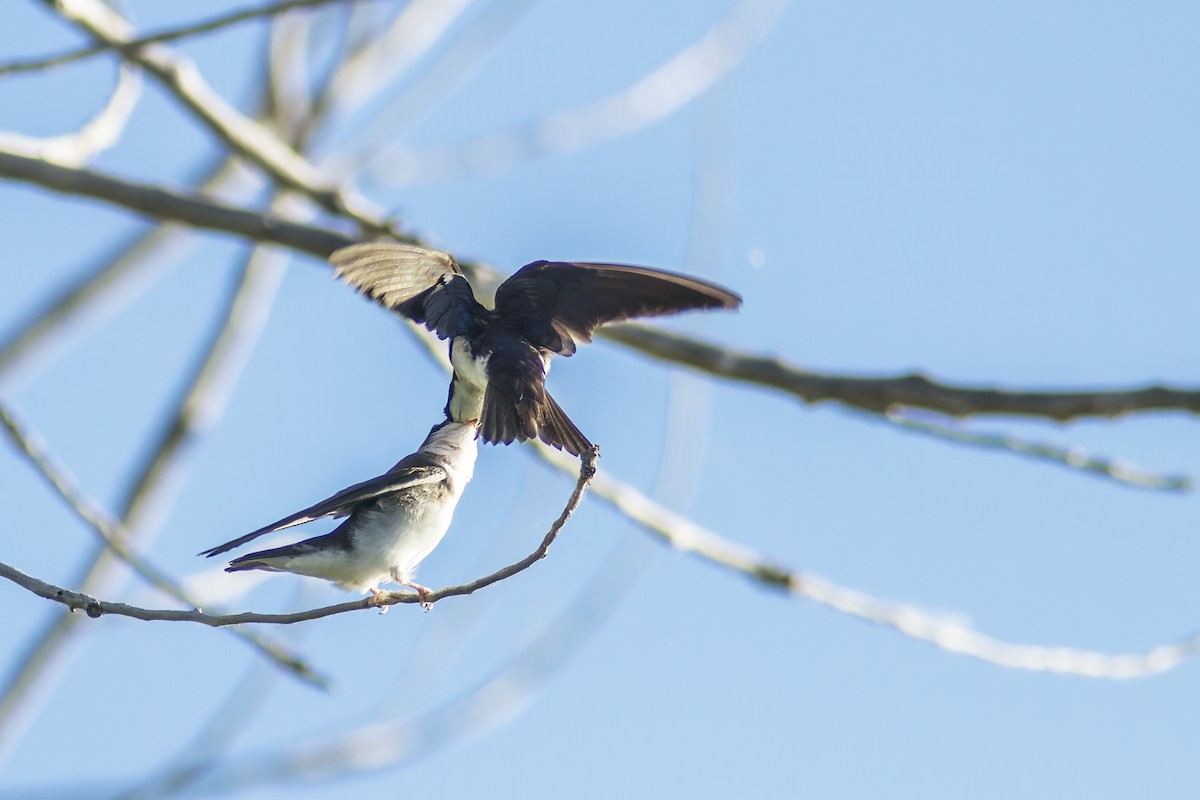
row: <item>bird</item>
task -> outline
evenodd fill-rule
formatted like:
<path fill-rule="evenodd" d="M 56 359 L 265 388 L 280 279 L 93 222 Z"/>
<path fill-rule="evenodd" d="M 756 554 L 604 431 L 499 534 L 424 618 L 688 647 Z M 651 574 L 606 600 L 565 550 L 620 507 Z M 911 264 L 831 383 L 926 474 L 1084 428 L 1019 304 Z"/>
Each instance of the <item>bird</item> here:
<path fill-rule="evenodd" d="M 590 342 L 595 327 L 606 322 L 699 309 L 738 309 L 743 299 L 729 290 L 694 277 L 644 267 L 618 264 L 537 261 L 527 264 L 498 286 L 493 310 L 481 305 L 461 268 L 449 254 L 409 244 L 379 241 L 350 245 L 334 251 L 329 258 L 336 276 L 369 298 L 450 340 L 450 360 L 453 371 L 445 413 L 452 419 L 479 418 L 481 439 L 500 445 L 537 438 L 577 457 L 593 446 L 544 387 L 546 376 L 553 355 L 571 356 L 580 344 Z"/>
<path fill-rule="evenodd" d="M 415 568 L 437 546 L 449 528 L 458 500 L 473 475 L 477 451 L 477 421 L 456 422 L 448 419 L 434 426 L 418 450 L 402 459 L 383 475 L 355 484 L 310 507 L 198 555 L 210 557 L 225 553 L 261 536 L 325 517 L 348 517 L 333 532 L 281 547 L 249 553 L 232 560 L 224 571 L 262 570 L 293 573 L 329 580 L 341 588 L 379 596 L 378 584 L 390 580 L 415 590 L 422 606 L 428 610 L 428 588 L 414 582 Z"/>

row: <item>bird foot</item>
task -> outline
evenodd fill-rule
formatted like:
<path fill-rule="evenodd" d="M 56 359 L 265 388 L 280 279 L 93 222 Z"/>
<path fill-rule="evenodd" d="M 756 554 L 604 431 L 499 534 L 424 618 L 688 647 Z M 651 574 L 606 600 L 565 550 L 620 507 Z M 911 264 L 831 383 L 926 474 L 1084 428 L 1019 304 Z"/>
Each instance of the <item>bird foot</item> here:
<path fill-rule="evenodd" d="M 420 604 L 423 610 L 427 612 L 431 610 L 433 606 L 433 602 L 427 599 L 427 595 L 432 591 L 426 587 L 416 583 L 407 581 L 401 583 L 404 585 L 415 590 Z"/>
<path fill-rule="evenodd" d="M 390 606 L 381 604 L 380 601 L 380 597 L 386 593 L 375 587 L 370 587 L 369 590 L 372 596 L 370 602 L 379 607 L 379 614 L 386 614 Z"/>

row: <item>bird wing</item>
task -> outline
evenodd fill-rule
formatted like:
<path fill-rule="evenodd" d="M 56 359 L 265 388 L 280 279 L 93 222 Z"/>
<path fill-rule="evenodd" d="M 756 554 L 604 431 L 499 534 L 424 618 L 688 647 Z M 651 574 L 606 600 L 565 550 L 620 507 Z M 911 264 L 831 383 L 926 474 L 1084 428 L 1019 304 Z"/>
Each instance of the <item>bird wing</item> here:
<path fill-rule="evenodd" d="M 352 245 L 335 251 L 329 259 L 335 268 L 334 274 L 371 299 L 434 331 L 443 339 L 467 333 L 473 319 L 488 313 L 477 301 L 467 279 L 449 254 L 406 244 L 391 242 L 371 242 Z"/>
<path fill-rule="evenodd" d="M 210 557 L 226 552 L 261 536 L 324 517 L 343 517 L 351 513 L 364 502 L 385 494 L 412 487 L 442 481 L 448 477 L 445 468 L 434 465 L 407 466 L 404 460 L 388 473 L 351 486 L 312 506 L 245 535 L 197 554 Z"/>
<path fill-rule="evenodd" d="M 605 264 L 536 261 L 525 266 L 500 285 L 496 293 L 495 320 L 523 336 L 536 346 L 561 355 L 573 355 L 577 344 L 591 341 L 593 329 L 599 324 L 630 318 L 674 313 L 691 309 L 736 308 L 743 302 L 740 296 L 714 284 L 692 277 L 645 267 Z"/>

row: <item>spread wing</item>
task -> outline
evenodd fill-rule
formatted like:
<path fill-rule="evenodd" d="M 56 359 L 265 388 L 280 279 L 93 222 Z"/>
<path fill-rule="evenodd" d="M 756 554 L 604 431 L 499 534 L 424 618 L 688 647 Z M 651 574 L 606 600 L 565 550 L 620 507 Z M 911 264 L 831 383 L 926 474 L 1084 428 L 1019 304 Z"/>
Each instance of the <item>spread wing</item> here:
<path fill-rule="evenodd" d="M 364 502 L 379 496 L 410 487 L 442 481 L 448 477 L 444 468 L 431 465 L 405 466 L 403 461 L 386 474 L 354 485 L 310 507 L 250 533 L 198 554 L 210 557 L 226 552 L 261 536 L 324 517 L 342 517 L 348 515 Z"/>
<path fill-rule="evenodd" d="M 496 292 L 496 319 L 520 334 L 537 346 L 561 355 L 574 354 L 577 344 L 591 341 L 593 329 L 599 324 L 637 317 L 669 314 L 692 309 L 738 308 L 742 301 L 740 296 L 721 287 L 693 277 L 643 267 L 605 264 L 536 261 L 525 266 L 502 284 Z"/>
<path fill-rule="evenodd" d="M 335 268 L 335 275 L 376 302 L 434 331 L 442 338 L 451 338 L 466 333 L 474 319 L 487 314 L 486 310 L 477 302 L 467 279 L 449 254 L 412 245 L 390 242 L 373 242 L 352 245 L 335 251 L 329 259 Z"/>

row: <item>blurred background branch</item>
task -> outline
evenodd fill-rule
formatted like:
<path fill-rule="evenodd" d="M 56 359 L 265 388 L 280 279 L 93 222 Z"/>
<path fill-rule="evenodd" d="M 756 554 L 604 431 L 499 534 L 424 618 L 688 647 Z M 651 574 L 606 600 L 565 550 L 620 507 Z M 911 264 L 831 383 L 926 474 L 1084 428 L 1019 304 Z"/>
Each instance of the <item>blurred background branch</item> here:
<path fill-rule="evenodd" d="M 87 614 L 195 622 L 207 625 L 310 623 L 302 628 L 321 644 L 321 665 L 352 678 L 338 685 L 338 698 L 359 697 L 358 710 L 300 746 L 291 731 L 254 730 L 255 718 L 272 710 L 265 696 L 277 682 L 253 657 L 240 678 L 221 663 L 215 683 L 230 687 L 219 705 L 206 702 L 190 747 L 176 748 L 116 782 L 130 798 L 243 792 L 250 787 L 332 780 L 397 765 L 471 739 L 515 718 L 616 614 L 648 566 L 647 540 L 690 555 L 758 588 L 754 623 L 776 625 L 764 634 L 763 653 L 780 641 L 794 648 L 774 660 L 799 670 L 802 646 L 818 659 L 834 645 L 818 646 L 785 627 L 805 613 L 793 602 L 782 621 L 774 612 L 771 592 L 879 626 L 952 653 L 1008 669 L 1120 680 L 1169 672 L 1200 650 L 1200 635 L 1145 648 L 1104 639 L 1097 648 L 1045 646 L 1020 641 L 1096 641 L 1102 631 L 1068 622 L 1068 633 L 1024 628 L 1015 635 L 983 617 L 978 627 L 958 615 L 925 611 L 927 597 L 911 603 L 882 600 L 905 595 L 893 585 L 878 585 L 886 573 L 851 573 L 845 563 L 829 564 L 826 541 L 852 536 L 858 560 L 867 567 L 898 557 L 915 586 L 930 577 L 913 567 L 928 546 L 917 535 L 927 509 L 915 498 L 875 534 L 809 515 L 814 471 L 836 470 L 838 457 L 859 458 L 863 465 L 878 454 L 830 449 L 815 468 L 802 451 L 830 445 L 794 439 L 779 412 L 742 388 L 768 389 L 768 402 L 835 403 L 851 420 L 866 419 L 958 447 L 1014 454 L 1120 485 L 1176 493 L 1191 491 L 1192 479 L 1184 473 L 1152 472 L 1131 466 L 1129 460 L 1089 453 L 1112 452 L 1128 443 L 1108 441 L 1085 448 L 974 429 L 975 417 L 1014 417 L 1020 421 L 1084 422 L 1140 415 L 1139 425 L 1192 423 L 1200 411 L 1200 389 L 1170 372 L 1145 349 L 1135 371 L 1102 371 L 1094 362 L 1013 377 L 980 356 L 980 373 L 960 361 L 920 361 L 937 368 L 920 371 L 890 367 L 868 375 L 862 364 L 909 365 L 895 356 L 839 361 L 839 328 L 826 320 L 813 329 L 829 337 L 823 363 L 847 363 L 846 371 L 819 372 L 804 368 L 794 341 L 778 335 L 792 321 L 768 308 L 779 297 L 807 296 L 813 259 L 798 249 L 770 274 L 723 273 L 738 258 L 723 233 L 753 193 L 759 215 L 768 207 L 788 208 L 788 220 L 767 227 L 796 226 L 798 240 L 816 238 L 823 210 L 803 205 L 801 194 L 820 195 L 832 210 L 843 192 L 867 226 L 873 198 L 859 197 L 837 169 L 841 142 L 823 145 L 798 137 L 762 171 L 778 170 L 781 180 L 747 192 L 732 176 L 746 173 L 745 155 L 736 165 L 721 137 L 769 130 L 781 109 L 803 109 L 805 135 L 834 118 L 850 132 L 870 87 L 853 82 L 873 48 L 893 58 L 888 48 L 908 39 L 899 32 L 845 54 L 823 72 L 807 61 L 788 76 L 778 76 L 762 68 L 746 84 L 778 84 L 767 113 L 734 78 L 741 69 L 753 70 L 760 45 L 786 21 L 782 0 L 735 0 L 715 10 L 689 10 L 661 29 L 656 51 L 623 49 L 624 35 L 580 55 L 579 65 L 555 48 L 551 39 L 520 40 L 535 11 L 559 13 L 532 0 L 415 0 L 393 3 L 301 0 L 214 11 L 212 18 L 158 24 L 147 32 L 133 25 L 133 9 L 96 0 L 42 0 L 58 19 L 80 29 L 94 44 L 54 55 L 5 59 L 0 75 L 37 81 L 69 75 L 51 68 L 107 52 L 120 58 L 116 80 L 100 110 L 81 123 L 29 126 L 68 134 L 0 133 L 0 178 L 100 202 L 100 207 L 148 219 L 153 227 L 83 260 L 45 301 L 14 304 L 20 321 L 0 333 L 0 418 L 14 443 L 55 489 L 56 495 L 104 541 L 89 550 L 77 576 L 62 576 L 4 554 L 0 576 L 52 603 L 84 612 L 61 613 L 14 648 L 0 699 L 0 742 L 10 747 L 20 737 L 22 720 L 35 716 L 70 665 L 69 645 Z M 615 449 L 611 470 L 598 473 L 589 487 L 604 504 L 588 503 L 574 524 L 589 529 L 556 551 L 555 568 L 533 572 L 424 620 L 424 615 L 391 615 L 387 637 L 331 643 L 334 631 L 352 637 L 363 614 L 344 616 L 327 624 L 314 621 L 373 606 L 371 599 L 323 605 L 293 597 L 276 613 L 225 613 L 200 602 L 187 568 L 148 551 L 183 486 L 200 438 L 214 430 L 272 314 L 286 266 L 293 253 L 323 260 L 334 248 L 379 234 L 415 243 L 448 242 L 453 253 L 513 253 L 527 248 L 614 248 L 590 242 L 584 227 L 610 227 L 627 232 L 633 253 L 656 252 L 647 262 L 683 263 L 685 270 L 727 283 L 746 294 L 750 322 L 770 321 L 708 338 L 683 325 L 615 324 L 599 334 L 622 348 L 596 348 L 596 373 L 585 389 L 562 378 L 577 407 L 613 406 L 603 372 L 603 358 L 624 359 L 625 350 L 651 359 L 619 362 L 631 377 L 629 416 L 619 433 L 644 448 Z M 102 504 L 120 510 L 115 519 L 75 487 L 75 482 L 12 411 L 16 392 L 37 417 L 54 401 L 36 393 L 59 363 L 75 369 L 69 358 L 104 321 L 125 322 L 155 301 L 140 300 L 161 280 L 171 279 L 171 265 L 221 237 L 207 237 L 205 231 L 234 237 L 237 285 L 207 311 L 213 330 L 115 500 Z M 295 458 L 298 452 L 324 475 L 343 466 L 354 446 L 333 446 L 315 430 L 349 420 L 390 448 L 390 432 L 417 426 L 408 405 L 433 378 L 411 359 L 380 356 L 380 343 L 404 353 L 380 333 L 383 316 L 339 287 L 328 293 L 328 306 L 308 307 L 296 295 L 280 306 L 301 313 L 330 343 L 325 350 L 298 351 L 289 371 L 270 373 L 271 405 L 256 406 L 254 424 L 235 429 L 254 441 L 271 426 L 266 418 L 316 398 L 309 417 L 291 419 L 301 442 L 274 458 Z M 659 136 L 670 143 L 655 158 L 680 145 L 662 132 L 682 119 L 691 131 L 693 203 L 686 254 L 647 250 L 636 209 L 622 223 L 599 215 L 604 203 L 640 209 L 651 180 L 589 205 L 595 180 L 574 176 L 568 163 L 552 204 L 541 193 L 520 188 L 525 171 L 537 172 L 553 157 L 585 152 L 598 163 Z M 508 511 L 514 531 L 551 530 L 535 553 L 492 575 L 433 592 L 434 599 L 490 586 L 540 560 L 592 481 L 587 460 L 581 465 L 539 445 L 529 449 L 566 475 L 581 467 L 574 493 L 556 522 L 547 489 L 525 474 L 492 474 L 492 481 L 521 480 L 521 491 L 485 510 L 488 524 Z M 190 153 L 200 144 L 208 150 L 181 178 L 142 156 L 151 128 L 144 122 L 164 97 L 186 113 L 175 122 L 189 137 L 172 137 L 162 149 Z M 685 590 L 656 578 L 652 611 L 687 603 L 688 613 L 717 617 L 742 591 L 738 581 L 697 589 L 704 572 L 688 573 Z M 657 497 L 639 489 L 659 430 L 645 421 L 643 375 L 671 376 L 669 410 L 663 425 Z M 530 220 L 492 241 L 477 241 L 446 220 L 507 216 L 497 206 L 510 201 Z M 205 49 L 200 34 L 224 32 L 230 60 L 249 53 L 263 66 L 242 83 Z M 316 681 L 292 647 L 235 627 L 269 661 Z M 494 70 L 494 59 L 529 68 L 516 73 L 508 95 L 471 94 L 472 82 Z M 124 596 L 123 564 L 185 608 L 155 608 L 154 603 Z M 817 59 L 826 27 L 809 36 L 810 17 L 820 16 L 808 9 L 802 27 L 792 24 L 786 49 Z M 353 693 L 383 674 L 403 687 L 386 713 Z M 227 523 L 211 503 L 189 510 L 170 547 L 187 546 L 193 527 Z M 755 652 L 710 653 L 706 661 L 728 664 L 737 686 L 752 684 Z M 736 414 L 727 403 L 713 425 L 679 408 L 682 395 L 722 404 L 738 390 Z M 1060 502 L 1082 519 L 1103 484 L 1075 481 Z M 557 89 L 560 71 L 570 92 L 553 109 L 517 107 L 517 95 Z M 488 264 L 462 261 L 481 297 L 491 295 L 503 274 Z M 841 104 L 819 116 L 808 104 L 816 102 L 807 75 L 822 74 Z M 1135 590 L 1134 566 L 1120 565 L 1116 596 L 1149 604 L 1145 581 Z M 610 536 L 626 523 L 650 535 L 628 538 L 598 555 L 596 537 Z M 917 122 L 908 109 L 884 124 L 867 124 L 880 138 Z M 236 25 L 257 19 L 270 22 L 259 51 Z M 66 435 L 52 437 L 62 452 L 96 492 L 94 475 L 89 478 Z M 879 588 L 868 594 L 784 562 L 811 564 L 821 572 Z M 180 682 L 208 698 L 215 687 L 184 665 Z M 247 478 L 264 504 L 268 493 L 294 477 Z M 362 325 L 351 342 L 341 337 L 343 301 Z M 418 341 L 444 366 L 446 344 L 419 330 Z M 574 198 L 572 216 L 584 220 L 578 230 L 547 207 Z M 655 25 L 653 8 L 622 22 L 628 33 Z M 662 488 L 684 485 L 707 501 L 686 512 L 687 500 Z M 463 550 L 487 539 L 487 524 L 462 531 Z M 183 626 L 133 626 L 163 641 Z M 583 73 L 619 62 L 625 68 L 584 84 Z M 503 626 L 519 614 L 536 635 L 521 637 Z M 778 523 L 753 522 L 758 507 L 778 506 Z M 489 544 L 504 559 L 474 553 L 478 563 L 510 563 L 507 547 Z M 458 99 L 468 113 L 447 117 L 438 113 L 447 99 Z M 1085 573 L 1094 554 L 1070 553 L 1070 568 Z M 861 154 L 870 172 L 873 152 L 848 135 L 856 162 Z M 372 403 L 384 386 L 400 386 L 396 397 L 389 397 L 384 411 Z M 709 437 L 719 427 L 727 432 L 710 460 L 705 458 Z M 444 623 L 443 618 L 468 607 L 474 624 Z M 857 290 L 867 296 L 888 293 L 886 278 Z M 862 256 L 823 269 L 868 269 Z M 1027 600 L 1035 618 L 1059 601 Z M 53 254 L 76 235 L 59 225 L 61 242 L 46 243 Z M 1094 329 L 1097 352 L 1121 351 Z M 80 86 L 95 76 L 83 66 L 68 73 Z M 475 205 L 500 185 L 509 199 Z M 948 559 L 929 573 L 959 578 Z M 1144 509 L 1145 527 L 1174 543 Z M 460 181 L 459 192 L 431 193 L 429 187 Z M 936 503 L 949 502 L 955 490 L 947 477 Z M 660 232 L 670 227 L 661 212 L 645 227 Z M 409 641 L 415 624 L 440 633 Z M 452 209 L 439 225 L 431 214 L 440 202 Z M 223 462 L 246 454 L 221 442 Z M 246 738 L 245 755 L 231 754 L 230 740 Z M 1026 513 L 1046 526 L 1053 523 L 1041 507 Z M 121 636 L 118 622 L 99 626 L 106 636 Z M 1163 631 L 1137 628 L 1152 641 L 1165 641 Z M 181 308 L 201 301 L 189 295 L 171 297 Z M 393 592 L 383 602 L 413 602 L 415 597 Z M 147 101 L 139 105 L 142 75 L 149 75 Z M 883 85 L 890 77 L 875 63 L 873 79 Z M 87 402 L 76 395 L 61 402 L 79 410 Z M 906 98 L 911 88 L 890 86 L 891 96 Z M 164 320 L 142 323 L 153 337 Z M 270 358 L 280 363 L 291 353 L 276 348 Z M 938 48 L 926 51 L 945 73 Z M 959 385 L 931 375 L 962 375 Z M 1030 571 L 1041 565 L 1039 554 L 1027 558 Z M 179 350 L 163 351 L 165 360 L 179 361 Z M 887 658 L 873 655 L 861 660 L 876 665 Z M 527 41 L 514 54 L 509 40 Z"/>

